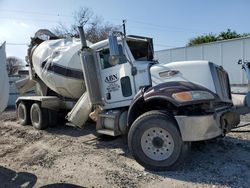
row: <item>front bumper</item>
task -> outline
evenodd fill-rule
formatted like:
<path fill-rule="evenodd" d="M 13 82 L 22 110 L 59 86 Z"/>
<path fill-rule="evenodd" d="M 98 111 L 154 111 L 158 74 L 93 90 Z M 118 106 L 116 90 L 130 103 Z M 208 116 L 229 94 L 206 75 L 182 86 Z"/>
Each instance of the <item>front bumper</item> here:
<path fill-rule="evenodd" d="M 175 116 L 175 118 L 178 124 L 182 138 L 183 141 L 199 141 L 211 139 L 219 136 L 223 135 L 231 130 L 231 128 L 235 126 L 239 123 L 240 119 L 239 115 L 236 114 L 232 112 L 226 112 L 224 113 L 215 113 L 210 115 L 192 116 Z"/>

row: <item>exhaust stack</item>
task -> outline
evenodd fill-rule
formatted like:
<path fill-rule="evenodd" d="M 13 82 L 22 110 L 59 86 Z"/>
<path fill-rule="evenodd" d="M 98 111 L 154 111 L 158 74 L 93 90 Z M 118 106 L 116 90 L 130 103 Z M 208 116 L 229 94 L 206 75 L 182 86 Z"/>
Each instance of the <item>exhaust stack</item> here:
<path fill-rule="evenodd" d="M 85 34 L 82 26 L 78 26 L 79 34 L 81 40 L 82 48 L 83 49 L 88 47 L 87 44 Z"/>

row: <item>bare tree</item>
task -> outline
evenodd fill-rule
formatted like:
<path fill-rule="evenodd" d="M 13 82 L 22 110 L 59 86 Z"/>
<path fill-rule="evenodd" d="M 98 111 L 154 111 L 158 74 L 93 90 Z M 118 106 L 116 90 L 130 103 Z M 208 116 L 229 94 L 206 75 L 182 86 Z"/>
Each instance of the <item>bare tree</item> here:
<path fill-rule="evenodd" d="M 71 34 L 70 28 L 69 28 L 64 24 L 61 22 L 60 21 L 56 27 L 52 29 L 52 32 L 57 36 L 61 38 L 63 38 L 69 34 Z"/>
<path fill-rule="evenodd" d="M 86 7 L 80 7 L 79 10 L 74 12 L 74 23 L 67 27 L 65 24 L 61 23 L 58 24 L 53 30 L 54 33 L 60 37 L 64 37 L 68 35 L 79 37 L 77 27 L 79 26 L 83 26 L 85 31 L 87 40 L 88 40 L 93 43 L 94 43 L 107 38 L 109 31 L 114 30 L 119 30 L 119 26 L 116 26 L 107 22 L 105 22 L 99 17 L 93 13 L 93 11 Z"/>
<path fill-rule="evenodd" d="M 7 69 L 8 75 L 15 75 L 17 74 L 19 69 L 22 67 L 24 67 L 24 65 L 23 61 L 16 57 L 10 56 L 12 57 L 7 57 L 6 62 Z"/>
<path fill-rule="evenodd" d="M 75 20 L 71 27 L 73 28 L 71 29 L 77 32 L 77 27 L 79 26 L 83 26 L 83 28 L 86 24 L 90 24 L 94 21 L 95 17 L 94 13 L 89 8 L 85 7 L 80 7 L 79 10 L 74 12 L 74 20 Z"/>

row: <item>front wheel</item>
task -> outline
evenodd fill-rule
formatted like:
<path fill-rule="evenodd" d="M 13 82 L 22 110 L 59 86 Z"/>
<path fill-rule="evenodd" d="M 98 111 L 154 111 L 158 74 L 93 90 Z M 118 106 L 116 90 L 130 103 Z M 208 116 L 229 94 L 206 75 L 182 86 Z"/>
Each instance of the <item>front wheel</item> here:
<path fill-rule="evenodd" d="M 128 140 L 129 148 L 136 161 L 147 169 L 155 171 L 172 170 L 176 168 L 184 159 L 189 148 L 190 144 L 183 142 L 179 131 L 176 123 L 172 117 L 166 114 L 159 111 L 151 111 L 142 115 L 136 119 L 131 128 L 128 135 Z"/>

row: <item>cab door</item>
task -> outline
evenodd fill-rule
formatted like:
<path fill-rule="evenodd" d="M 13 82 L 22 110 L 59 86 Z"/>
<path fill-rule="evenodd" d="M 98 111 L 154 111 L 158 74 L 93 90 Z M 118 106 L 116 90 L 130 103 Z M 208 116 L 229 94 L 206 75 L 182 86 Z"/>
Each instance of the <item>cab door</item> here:
<path fill-rule="evenodd" d="M 121 58 L 119 59 L 119 63 L 115 65 L 111 65 L 109 62 L 110 54 L 108 47 L 103 49 L 98 52 L 98 58 L 100 70 L 102 87 L 102 94 L 106 108 L 112 108 L 125 106 L 129 105 L 132 99 L 135 94 L 134 78 L 131 73 L 131 65 L 127 62 L 126 58 Z M 119 45 L 119 53 L 123 54 L 123 50 L 121 45 Z"/>

